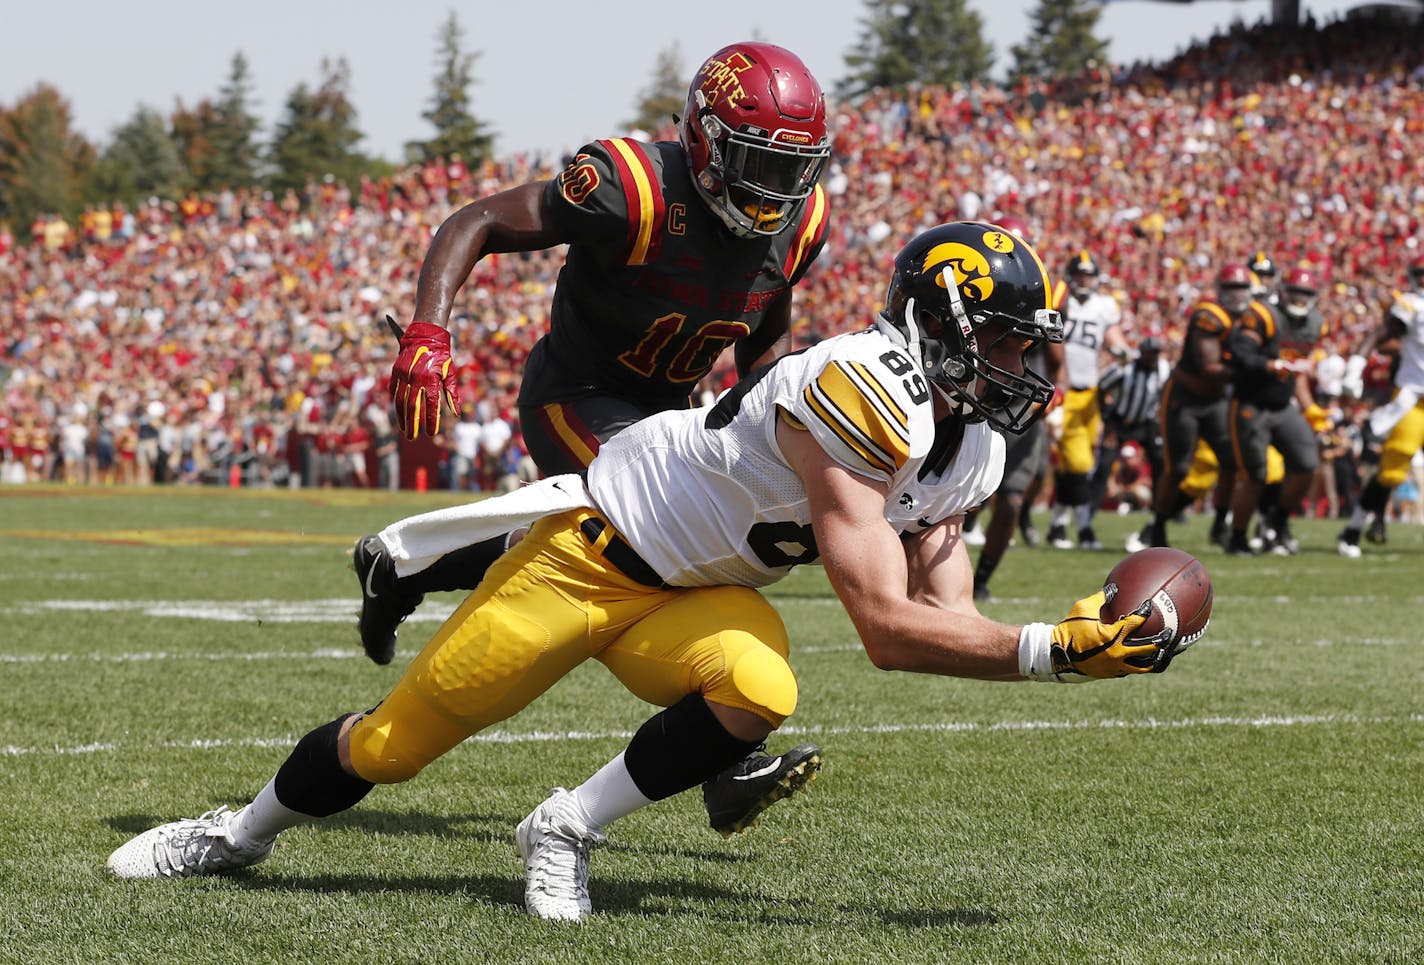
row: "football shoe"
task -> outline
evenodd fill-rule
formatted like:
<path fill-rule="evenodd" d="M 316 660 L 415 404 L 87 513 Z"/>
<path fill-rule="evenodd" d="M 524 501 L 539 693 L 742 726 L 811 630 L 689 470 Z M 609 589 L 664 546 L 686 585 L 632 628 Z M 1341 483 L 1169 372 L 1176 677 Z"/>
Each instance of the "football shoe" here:
<path fill-rule="evenodd" d="M 361 586 L 362 602 L 358 620 L 358 628 L 363 648 L 370 659 L 380 665 L 390 664 L 395 654 L 398 627 L 421 603 L 424 594 L 411 595 L 398 590 L 394 562 L 379 537 L 371 535 L 357 541 L 352 552 L 352 565 Z"/>
<path fill-rule="evenodd" d="M 1359 545 L 1361 534 L 1361 530 L 1347 526 L 1337 537 L 1337 550 L 1340 556 L 1347 558 L 1358 559 L 1363 555 Z"/>
<path fill-rule="evenodd" d="M 1383 545 L 1387 543 L 1387 533 L 1385 520 L 1382 515 L 1376 515 L 1370 523 L 1364 533 L 1365 539 L 1372 544 Z"/>
<path fill-rule="evenodd" d="M 820 747 L 809 743 L 796 746 L 786 753 L 773 757 L 763 754 L 764 746 L 703 785 L 703 795 L 710 826 L 726 838 L 756 825 L 756 818 L 774 803 L 798 792 L 817 776 L 822 764 Z"/>
<path fill-rule="evenodd" d="M 128 879 L 154 879 L 164 877 L 183 877 L 229 872 L 257 864 L 269 857 L 274 847 L 274 841 L 256 842 L 243 846 L 236 845 L 231 829 L 235 813 L 226 807 L 220 807 L 197 818 L 181 820 L 156 827 L 134 837 L 111 854 L 107 862 L 108 871 L 118 877 Z"/>
<path fill-rule="evenodd" d="M 1096 535 L 1093 528 L 1090 526 L 1081 528 L 1078 533 L 1078 548 L 1086 550 L 1099 550 L 1103 549 L 1103 545 Z"/>
<path fill-rule="evenodd" d="M 1061 549 L 1071 549 L 1074 545 L 1067 535 L 1065 527 L 1061 525 L 1051 525 L 1047 537 L 1048 544 L 1054 548 Z"/>
<path fill-rule="evenodd" d="M 600 831 L 586 826 L 579 816 L 570 791 L 556 787 L 545 800 L 518 825 L 515 836 L 517 850 L 525 864 L 526 884 L 525 901 L 527 912 L 537 917 L 552 920 L 579 921 L 593 911 L 588 889 L 590 848 L 607 840 Z"/>

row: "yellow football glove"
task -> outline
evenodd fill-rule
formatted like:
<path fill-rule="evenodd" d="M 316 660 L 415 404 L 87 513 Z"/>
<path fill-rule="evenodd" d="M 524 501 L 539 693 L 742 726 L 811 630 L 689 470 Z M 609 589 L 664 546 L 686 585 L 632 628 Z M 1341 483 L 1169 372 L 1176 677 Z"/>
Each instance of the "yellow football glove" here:
<path fill-rule="evenodd" d="M 1131 643 L 1127 640 L 1144 623 L 1151 611 L 1150 601 L 1113 623 L 1103 623 L 1099 615 L 1107 597 L 1100 591 L 1075 603 L 1066 619 L 1058 624 L 1036 623 L 1023 626 L 1020 636 L 1019 662 L 1022 675 L 1031 680 L 1069 683 L 1151 672 L 1158 647 L 1155 643 Z"/>

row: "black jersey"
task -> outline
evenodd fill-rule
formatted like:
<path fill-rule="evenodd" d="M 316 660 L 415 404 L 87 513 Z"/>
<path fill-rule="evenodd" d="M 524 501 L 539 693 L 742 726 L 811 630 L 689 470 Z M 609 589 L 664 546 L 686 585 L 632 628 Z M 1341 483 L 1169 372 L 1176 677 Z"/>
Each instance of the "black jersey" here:
<path fill-rule="evenodd" d="M 1321 314 L 1313 310 L 1303 319 L 1298 321 L 1276 306 L 1261 316 L 1249 316 L 1238 327 L 1240 331 L 1232 339 L 1233 394 L 1239 399 L 1265 409 L 1279 409 L 1287 406 L 1295 395 L 1296 372 L 1267 372 L 1267 361 L 1278 359 L 1300 363 L 1307 361 L 1326 332 L 1327 327 Z M 1246 331 L 1254 331 L 1261 339 L 1259 346 L 1254 340 L 1242 337 Z"/>
<path fill-rule="evenodd" d="M 828 223 L 828 202 L 820 186 L 791 214 L 790 225 L 778 235 L 748 239 L 735 237 L 708 211 L 692 183 L 683 149 L 675 142 L 646 143 L 628 139 L 608 139 L 585 145 L 561 175 L 548 185 L 545 201 L 553 221 L 570 241 L 552 301 L 550 331 L 531 351 L 519 396 L 520 405 L 538 405 L 606 394 L 646 401 L 660 408 L 686 407 L 689 395 L 725 348 L 760 327 L 771 305 L 802 277 L 823 246 Z"/>

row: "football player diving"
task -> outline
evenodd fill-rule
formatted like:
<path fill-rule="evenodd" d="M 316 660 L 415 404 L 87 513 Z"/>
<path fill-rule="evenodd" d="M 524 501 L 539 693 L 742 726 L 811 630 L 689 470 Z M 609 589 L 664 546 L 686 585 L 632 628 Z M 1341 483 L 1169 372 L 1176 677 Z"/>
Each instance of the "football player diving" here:
<path fill-rule="evenodd" d="M 979 679 L 1065 682 L 1118 677 L 1164 667 L 1181 643 L 1130 639 L 1150 612 L 1149 603 L 1108 624 L 1100 622 L 1101 590 L 1078 602 L 1062 622 L 1006 625 L 981 617 L 973 603 L 970 561 L 961 538 L 962 514 L 994 492 L 1003 469 L 1004 433 L 1022 432 L 1051 398 L 1052 383 L 1023 365 L 1026 352 L 1063 336 L 1042 263 L 1029 245 L 992 225 L 963 222 L 934 227 L 913 239 L 897 256 L 883 311 L 872 328 L 831 338 L 761 369 L 706 408 L 660 412 L 606 441 L 584 475 L 564 474 L 485 502 L 486 531 L 537 519 L 410 664 L 401 679 L 372 711 L 342 715 L 305 735 L 253 802 L 236 812 L 223 808 L 141 833 L 110 855 L 108 869 L 122 878 L 155 878 L 220 872 L 265 861 L 282 831 L 353 807 L 377 784 L 406 781 L 467 737 L 513 715 L 592 655 L 633 693 L 662 709 L 637 729 L 625 750 L 572 790 L 558 788 L 517 826 L 514 839 L 526 865 L 526 910 L 538 917 L 576 921 L 590 914 L 589 850 L 617 818 L 703 783 L 747 754 L 793 713 L 798 695 L 785 626 L 756 588 L 776 581 L 798 564 L 821 563 L 876 668 Z"/>
<path fill-rule="evenodd" d="M 584 145 L 559 177 L 514 188 L 462 207 L 440 227 L 425 258 L 418 281 L 414 320 L 405 328 L 390 384 L 398 425 L 408 438 L 438 433 L 443 400 L 459 409 L 448 325 L 456 295 L 477 262 L 488 254 L 569 246 L 553 295 L 549 331 L 529 353 L 518 398 L 520 423 L 530 454 L 544 475 L 582 472 L 610 436 L 654 412 L 689 408 L 691 393 L 729 345 L 741 377 L 788 349 L 793 288 L 821 253 L 830 211 L 818 179 L 831 151 L 823 89 L 797 56 L 766 43 L 737 43 L 718 51 L 703 63 L 692 80 L 677 142 L 648 143 L 617 137 Z M 468 536 L 460 508 L 407 518 L 357 542 L 352 558 L 363 596 L 358 628 L 366 653 L 380 665 L 392 661 L 398 627 L 430 591 L 474 589 L 509 542 L 505 534 L 477 541 Z M 753 752 L 703 789 L 710 825 L 725 835 L 745 829 L 772 802 L 802 787 L 820 768 L 820 748 L 806 743 L 775 757 Z"/>

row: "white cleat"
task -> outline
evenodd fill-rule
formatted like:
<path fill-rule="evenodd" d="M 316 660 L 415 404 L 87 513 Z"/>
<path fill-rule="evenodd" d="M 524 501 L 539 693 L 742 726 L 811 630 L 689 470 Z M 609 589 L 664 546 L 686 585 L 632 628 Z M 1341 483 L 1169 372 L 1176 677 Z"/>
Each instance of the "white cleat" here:
<path fill-rule="evenodd" d="M 983 546 L 986 541 L 986 537 L 981 528 L 977 526 L 975 528 L 962 531 L 962 539 L 966 546 Z"/>
<path fill-rule="evenodd" d="M 236 846 L 230 826 L 236 814 L 224 806 L 194 819 L 186 819 L 162 825 L 137 835 L 112 853 L 107 862 L 108 871 L 118 877 L 128 879 L 153 879 L 165 877 L 183 877 L 232 871 L 254 865 L 266 859 L 273 851 L 274 841 L 259 842 L 243 847 Z"/>
<path fill-rule="evenodd" d="M 563 788 L 555 788 L 547 799 L 522 821 L 516 829 L 516 846 L 525 863 L 526 881 L 526 909 L 531 915 L 550 920 L 579 921 L 593 911 L 588 889 L 590 846 L 606 841 L 603 834 L 584 825 L 573 809 L 571 792 Z"/>
<path fill-rule="evenodd" d="M 1361 548 L 1358 545 L 1352 544 L 1341 538 L 1337 543 L 1337 548 L 1339 555 L 1346 558 L 1355 559 L 1361 558 L 1362 554 Z"/>
<path fill-rule="evenodd" d="M 1128 554 L 1135 553 L 1147 548 L 1147 544 L 1143 539 L 1140 532 L 1133 531 L 1125 540 L 1125 549 Z"/>

